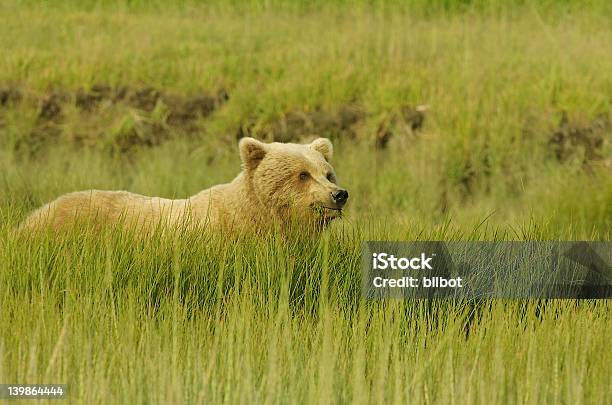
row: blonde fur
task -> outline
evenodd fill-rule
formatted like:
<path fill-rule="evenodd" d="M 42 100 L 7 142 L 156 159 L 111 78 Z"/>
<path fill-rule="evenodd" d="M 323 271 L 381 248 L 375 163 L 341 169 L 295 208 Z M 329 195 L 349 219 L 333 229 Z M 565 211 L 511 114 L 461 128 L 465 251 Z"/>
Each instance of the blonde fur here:
<path fill-rule="evenodd" d="M 184 222 L 192 226 L 209 224 L 235 227 L 252 226 L 259 227 L 272 224 L 285 225 L 292 217 L 311 224 L 325 224 L 340 214 L 342 206 L 335 203 L 331 195 L 340 188 L 335 183 L 335 174 L 330 163 L 334 148 L 329 140 L 320 137 L 308 145 L 276 143 L 263 143 L 251 138 L 243 138 L 239 144 L 243 170 L 232 182 L 211 187 L 187 199 L 170 199 L 144 196 L 125 191 L 88 190 L 66 194 L 31 213 L 22 225 L 20 229 L 29 230 L 45 227 L 60 229 L 80 221 L 86 221 L 97 226 L 104 226 L 118 223 L 150 228 L 160 225 L 175 225 Z"/>

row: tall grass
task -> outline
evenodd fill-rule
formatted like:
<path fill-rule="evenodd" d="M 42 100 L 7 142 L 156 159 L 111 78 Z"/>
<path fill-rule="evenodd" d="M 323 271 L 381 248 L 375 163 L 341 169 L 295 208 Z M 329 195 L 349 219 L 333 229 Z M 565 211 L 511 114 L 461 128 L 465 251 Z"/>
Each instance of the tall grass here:
<path fill-rule="evenodd" d="M 586 133 L 611 114 L 612 64 L 609 2 L 416 2 L 179 2 L 0 2 L 0 88 L 21 88 L 24 100 L 0 105 L 0 325 L 0 383 L 68 383 L 71 403 L 285 402 L 607 403 L 610 383 L 610 301 L 364 301 L 360 294 L 360 250 L 362 240 L 503 240 L 564 239 L 609 240 L 612 218 L 609 127 L 594 158 L 580 145 L 566 151 L 568 158 L 557 159 L 551 140 L 565 110 L 573 127 Z M 323 111 L 350 104 L 359 104 L 368 114 L 355 128 L 355 138 L 334 138 L 336 172 L 351 196 L 345 217 L 317 239 L 215 234 L 207 231 L 155 232 L 145 236 L 111 228 L 96 235 L 84 232 L 28 237 L 14 235 L 11 230 L 33 208 L 66 192 L 87 188 L 126 189 L 143 194 L 183 198 L 209 186 L 231 180 L 239 170 L 236 135 L 245 122 L 259 128 L 289 111 Z M 141 120 L 167 126 L 165 114 L 112 105 L 85 114 L 66 102 L 60 122 L 40 123 L 40 101 L 53 92 L 71 93 L 100 83 L 115 86 L 152 86 L 177 95 L 225 88 L 230 100 L 199 123 L 198 131 L 169 130 L 167 141 L 154 147 L 136 145 L 127 153 L 116 152 L 117 133 Z M 397 134 L 385 151 L 372 148 L 378 123 L 405 105 L 430 104 L 422 132 Z"/>
<path fill-rule="evenodd" d="M 425 300 L 368 302 L 359 298 L 359 250 L 362 233 L 337 228 L 320 240 L 289 244 L 273 235 L 263 238 L 221 237 L 204 233 L 188 234 L 155 233 L 144 239 L 113 231 L 97 236 L 68 235 L 60 238 L 37 237 L 26 243 L 8 238 L 3 230 L 1 322 L 8 326 L 2 335 L 1 380 L 19 382 L 62 382 L 70 384 L 70 399 L 82 403 L 103 402 L 365 402 L 568 402 L 605 403 L 609 381 L 609 302 L 535 301 L 454 302 Z M 442 229 L 420 236 L 429 239 L 447 237 Z"/>

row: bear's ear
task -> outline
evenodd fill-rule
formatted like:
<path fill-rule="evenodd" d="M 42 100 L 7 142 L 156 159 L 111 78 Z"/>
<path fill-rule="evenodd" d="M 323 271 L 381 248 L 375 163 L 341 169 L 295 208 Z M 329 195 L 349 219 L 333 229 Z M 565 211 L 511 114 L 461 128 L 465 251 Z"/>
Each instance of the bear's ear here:
<path fill-rule="evenodd" d="M 256 139 L 248 137 L 240 139 L 239 146 L 239 150 L 241 159 L 245 168 L 251 170 L 256 168 L 263 159 L 267 152 L 267 148 L 265 144 L 256 140 Z"/>
<path fill-rule="evenodd" d="M 327 162 L 331 162 L 333 155 L 333 147 L 331 142 L 326 138 L 318 138 L 308 145 L 313 149 L 321 153 Z"/>

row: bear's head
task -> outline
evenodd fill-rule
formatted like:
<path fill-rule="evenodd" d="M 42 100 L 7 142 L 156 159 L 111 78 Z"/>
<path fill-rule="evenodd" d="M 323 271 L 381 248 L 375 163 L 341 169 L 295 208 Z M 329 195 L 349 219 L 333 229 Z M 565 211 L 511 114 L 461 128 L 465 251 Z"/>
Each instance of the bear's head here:
<path fill-rule="evenodd" d="M 259 202 L 270 210 L 272 215 L 284 217 L 290 216 L 314 224 L 326 225 L 333 219 L 341 216 L 342 210 L 348 198 L 348 192 L 337 184 L 336 175 L 331 163 L 334 148 L 328 139 L 319 138 L 308 144 L 276 143 L 263 143 L 252 138 L 242 138 L 239 144 L 240 155 L 243 165 L 243 172 L 250 188 Z"/>

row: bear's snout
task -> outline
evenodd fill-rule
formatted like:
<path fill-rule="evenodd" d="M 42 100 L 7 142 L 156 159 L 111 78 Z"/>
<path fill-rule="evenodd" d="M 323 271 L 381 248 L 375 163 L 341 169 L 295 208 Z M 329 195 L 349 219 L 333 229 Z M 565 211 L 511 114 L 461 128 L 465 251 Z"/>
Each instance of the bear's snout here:
<path fill-rule="evenodd" d="M 347 190 L 343 189 L 339 189 L 331 193 L 333 201 L 341 207 L 345 204 L 347 200 L 349 195 Z"/>

